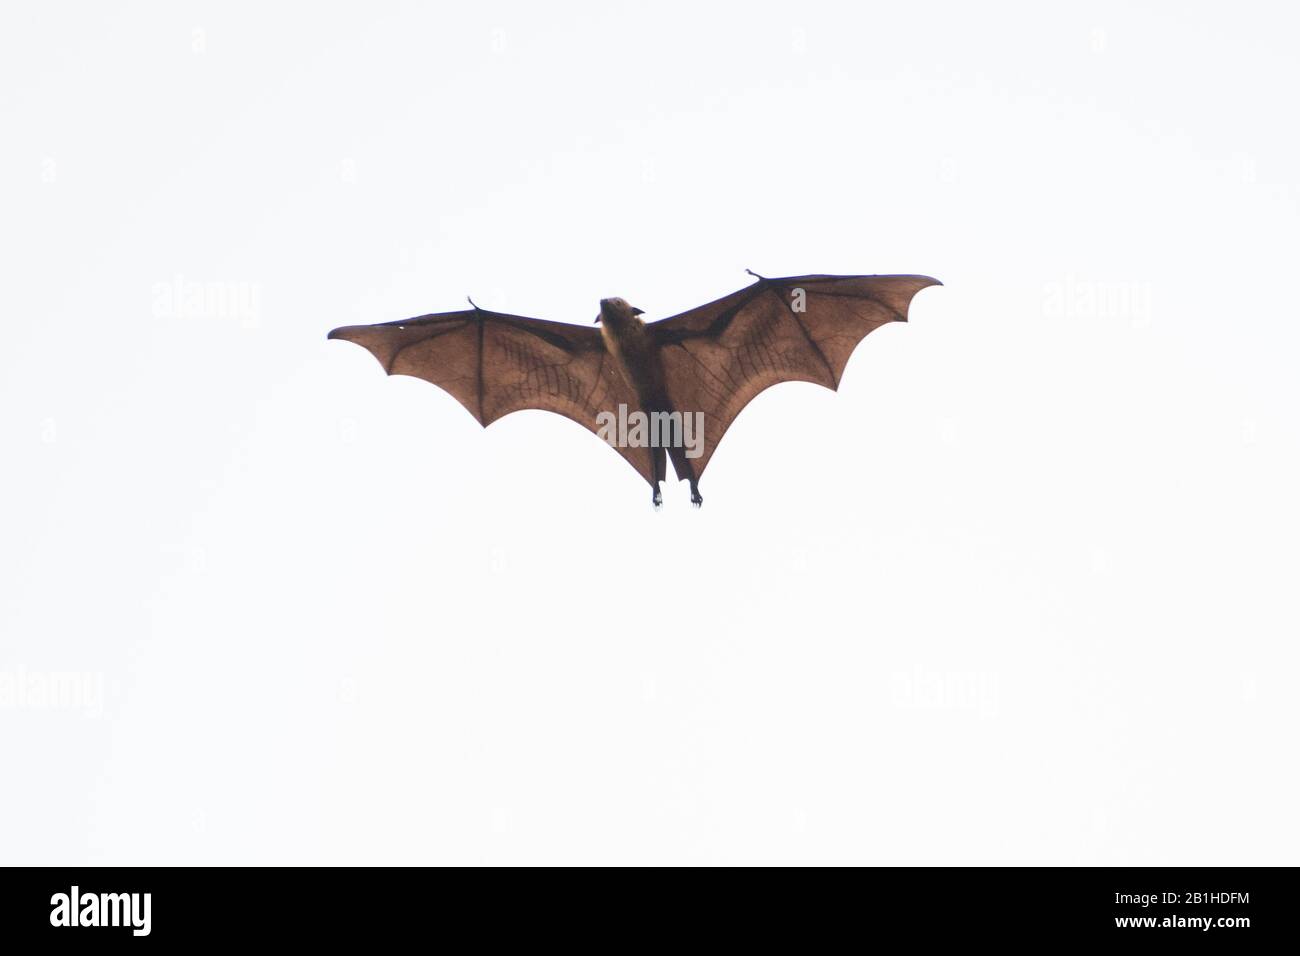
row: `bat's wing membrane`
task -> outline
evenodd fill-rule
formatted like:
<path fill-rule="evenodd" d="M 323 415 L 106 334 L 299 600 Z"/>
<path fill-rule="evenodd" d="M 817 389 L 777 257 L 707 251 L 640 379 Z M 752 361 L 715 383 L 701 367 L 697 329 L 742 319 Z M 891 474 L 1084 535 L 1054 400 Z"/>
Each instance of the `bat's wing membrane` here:
<path fill-rule="evenodd" d="M 872 276 L 809 275 L 757 281 L 748 287 L 716 301 L 649 325 L 660 347 L 666 395 L 677 412 L 704 412 L 704 441 L 701 456 L 693 462 L 698 479 L 730 424 L 750 401 L 769 386 L 786 381 L 807 381 L 836 390 L 851 353 L 868 333 L 892 321 L 906 321 L 909 304 L 920 288 L 942 284 L 933 278 L 912 275 Z"/>
<path fill-rule="evenodd" d="M 597 434 L 600 412 L 617 412 L 620 403 L 635 411 L 641 403 L 609 357 L 596 328 L 476 310 L 426 315 L 399 322 L 338 328 L 329 333 L 330 339 L 342 339 L 366 347 L 378 360 L 387 373 L 414 376 L 433 383 L 453 395 L 484 427 L 518 409 L 540 409 L 561 414 Z M 652 481 L 653 465 L 649 448 L 618 446 L 617 450 L 647 482 Z"/>

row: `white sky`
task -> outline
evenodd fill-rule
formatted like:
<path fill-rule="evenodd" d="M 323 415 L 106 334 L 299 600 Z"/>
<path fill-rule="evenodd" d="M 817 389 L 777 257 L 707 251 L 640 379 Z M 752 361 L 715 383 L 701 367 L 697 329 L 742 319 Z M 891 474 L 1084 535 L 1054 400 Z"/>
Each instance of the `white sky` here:
<path fill-rule="evenodd" d="M 1101 3 L 1066 14 L 1034 4 L 529 4 L 157 4 L 6 7 L 0 22 L 0 223 L 8 333 L 0 367 L 0 574 L 0 807 L 3 863 L 604 862 L 1236 864 L 1295 863 L 1298 471 L 1295 269 L 1300 221 L 1294 14 L 1273 6 Z M 703 481 L 703 511 L 673 482 L 657 515 L 642 479 L 592 435 L 560 417 L 524 412 L 483 431 L 455 401 L 426 382 L 385 376 L 361 348 L 324 339 L 329 328 L 460 308 L 467 293 L 487 308 L 589 323 L 602 296 L 622 295 L 656 319 L 742 287 L 747 267 L 764 274 L 921 272 L 945 281 L 916 297 L 910 324 L 880 330 L 852 358 L 839 394 L 796 383 L 765 392 L 730 430 Z M 175 304 L 167 290 L 191 283 L 227 300 Z"/>

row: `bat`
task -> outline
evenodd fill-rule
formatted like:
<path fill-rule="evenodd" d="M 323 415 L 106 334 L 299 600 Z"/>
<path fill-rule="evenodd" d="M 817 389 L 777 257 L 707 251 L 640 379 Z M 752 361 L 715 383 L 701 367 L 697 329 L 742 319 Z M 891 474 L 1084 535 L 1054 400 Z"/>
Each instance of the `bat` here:
<path fill-rule="evenodd" d="M 419 377 L 448 391 L 485 427 L 515 410 L 542 409 L 568 417 L 609 443 L 652 486 L 652 504 L 658 509 L 669 458 L 678 480 L 688 480 L 694 506 L 702 505 L 699 482 L 725 432 L 743 408 L 764 389 L 784 381 L 812 382 L 836 391 L 851 353 L 867 334 L 887 323 L 905 321 L 913 295 L 939 280 L 919 275 L 761 277 L 750 271 L 756 281 L 735 293 L 671 317 L 648 323 L 623 298 L 603 298 L 593 327 L 487 311 L 469 300 L 471 309 L 420 316 L 403 321 L 336 328 L 327 337 L 359 344 L 371 352 L 388 373 Z"/>

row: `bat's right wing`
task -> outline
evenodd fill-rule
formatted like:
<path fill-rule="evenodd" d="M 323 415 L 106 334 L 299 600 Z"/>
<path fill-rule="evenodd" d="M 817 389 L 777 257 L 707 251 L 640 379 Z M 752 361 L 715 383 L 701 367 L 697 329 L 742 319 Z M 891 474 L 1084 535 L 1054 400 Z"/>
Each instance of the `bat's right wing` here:
<path fill-rule="evenodd" d="M 763 390 L 783 381 L 807 381 L 836 390 L 850 355 L 866 334 L 892 321 L 906 321 L 909 304 L 918 290 L 941 283 L 930 277 L 914 275 L 857 276 L 808 275 L 775 279 L 762 278 L 746 288 L 708 304 L 647 326 L 659 345 L 667 397 L 676 411 L 704 413 L 704 438 L 701 456 L 693 462 L 697 478 L 702 474 L 719 442 L 740 411 Z"/>
<path fill-rule="evenodd" d="M 428 315 L 398 322 L 337 328 L 327 337 L 346 340 L 367 348 L 388 373 L 415 376 L 439 386 L 459 401 L 484 427 L 512 412 L 524 409 L 541 409 L 563 415 L 599 435 L 598 416 L 603 412 L 618 413 L 618 405 L 626 405 L 629 411 L 641 409 L 639 399 L 616 368 L 597 329 L 477 309 Z M 648 483 L 653 481 L 652 449 L 644 447 L 615 448 Z"/>

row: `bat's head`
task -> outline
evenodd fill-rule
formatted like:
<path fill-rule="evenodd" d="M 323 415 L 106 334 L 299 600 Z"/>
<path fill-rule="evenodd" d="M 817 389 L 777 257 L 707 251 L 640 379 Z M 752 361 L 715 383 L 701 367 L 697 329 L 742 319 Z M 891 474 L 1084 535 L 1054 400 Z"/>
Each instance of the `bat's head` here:
<path fill-rule="evenodd" d="M 627 323 L 637 316 L 643 314 L 643 310 L 633 307 L 625 300 L 619 297 L 613 297 L 600 300 L 601 311 L 595 322 L 617 325 Z"/>

